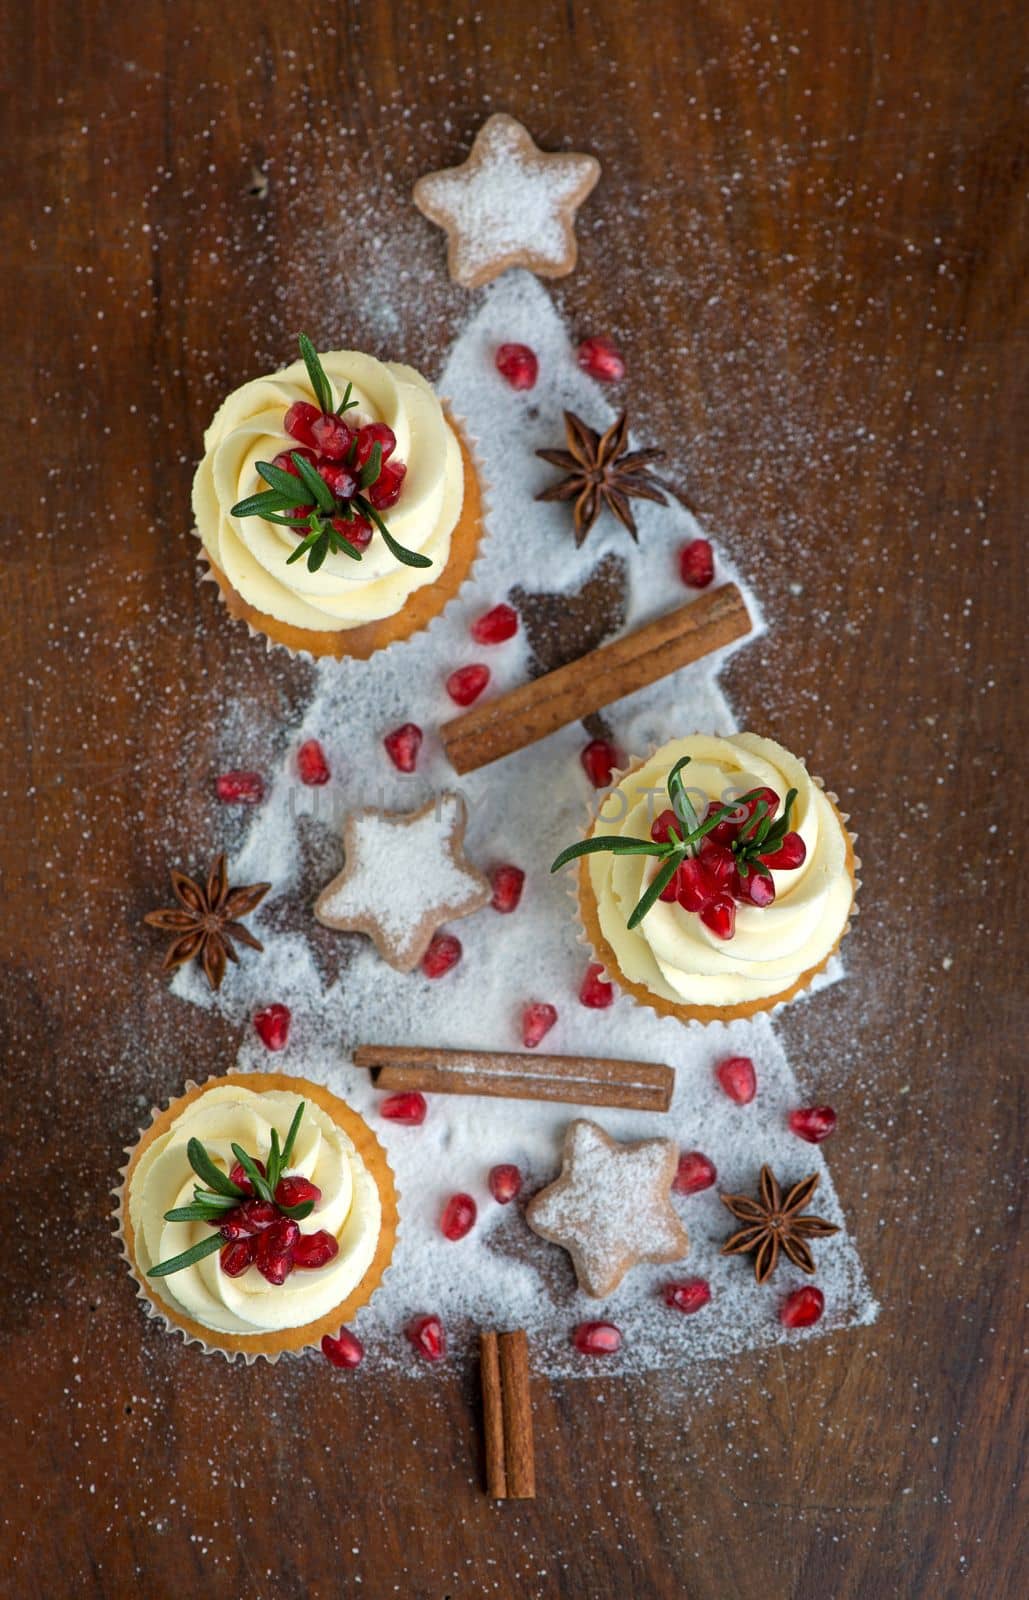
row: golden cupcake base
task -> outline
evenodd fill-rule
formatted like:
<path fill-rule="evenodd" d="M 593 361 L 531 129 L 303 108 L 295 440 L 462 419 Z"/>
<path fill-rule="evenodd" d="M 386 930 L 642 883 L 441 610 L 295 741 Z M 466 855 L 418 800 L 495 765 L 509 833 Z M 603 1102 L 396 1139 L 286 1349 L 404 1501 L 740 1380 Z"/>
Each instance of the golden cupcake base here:
<path fill-rule="evenodd" d="M 287 1074 L 233 1072 L 213 1076 L 200 1086 L 189 1082 L 185 1093 L 170 1102 L 164 1110 L 154 1107 L 151 1121 L 130 1153 L 117 1194 L 117 1235 L 122 1240 L 124 1256 L 147 1314 L 163 1322 L 169 1330 L 180 1332 L 187 1341 L 200 1343 L 207 1352 L 218 1351 L 231 1361 L 241 1354 L 248 1365 L 262 1357 L 274 1363 L 282 1354 L 318 1346 L 324 1334 L 334 1334 L 373 1296 L 389 1266 L 395 1246 L 398 1212 L 396 1184 L 382 1147 L 365 1120 L 326 1089 L 306 1079 Z M 381 1227 L 375 1255 L 365 1275 L 344 1300 L 318 1320 L 296 1327 L 251 1335 L 224 1333 L 194 1321 L 161 1294 L 162 1279 L 148 1280 L 138 1262 L 128 1200 L 133 1173 L 141 1156 L 155 1139 L 165 1133 L 188 1106 L 213 1087 L 230 1084 L 255 1092 L 286 1091 L 316 1103 L 349 1136 L 378 1188 L 381 1208 Z"/>

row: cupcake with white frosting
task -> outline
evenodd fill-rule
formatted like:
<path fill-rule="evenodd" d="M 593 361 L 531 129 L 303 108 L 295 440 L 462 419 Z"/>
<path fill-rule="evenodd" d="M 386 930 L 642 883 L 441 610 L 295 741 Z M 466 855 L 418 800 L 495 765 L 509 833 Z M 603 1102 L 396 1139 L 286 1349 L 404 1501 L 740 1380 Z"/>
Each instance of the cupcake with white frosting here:
<path fill-rule="evenodd" d="M 579 900 L 586 934 L 609 976 L 641 1003 L 683 1020 L 726 1021 L 769 1010 L 804 990 L 829 961 L 847 929 L 856 891 L 856 865 L 852 842 L 834 799 L 797 758 L 770 739 L 742 732 L 726 738 L 696 735 L 673 741 L 623 773 L 602 802 L 587 839 L 561 853 L 553 869 L 579 858 Z"/>
<path fill-rule="evenodd" d="M 348 350 L 317 354 L 306 336 L 300 335 L 302 359 L 278 373 L 246 383 L 223 402 L 204 437 L 205 452 L 193 482 L 193 511 L 205 559 L 230 613 L 275 644 L 314 655 L 363 657 L 426 626 L 456 593 L 472 566 L 481 532 L 480 490 L 468 446 L 425 378 L 408 366 Z"/>
<path fill-rule="evenodd" d="M 119 1230 L 131 1270 L 150 1313 L 210 1349 L 252 1360 L 317 1345 L 326 1334 L 332 1336 L 371 1297 L 390 1261 L 398 1214 L 392 1174 L 374 1134 L 356 1113 L 320 1086 L 284 1074 L 230 1074 L 193 1087 L 155 1116 L 131 1153 L 118 1196 Z"/>

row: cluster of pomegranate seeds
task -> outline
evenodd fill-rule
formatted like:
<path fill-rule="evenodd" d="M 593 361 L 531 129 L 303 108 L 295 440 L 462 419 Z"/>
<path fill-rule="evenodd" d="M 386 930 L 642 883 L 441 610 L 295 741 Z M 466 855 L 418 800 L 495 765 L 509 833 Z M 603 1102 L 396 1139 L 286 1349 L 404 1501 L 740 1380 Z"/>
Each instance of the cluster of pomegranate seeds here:
<path fill-rule="evenodd" d="M 715 1075 L 720 1086 L 727 1096 L 739 1105 L 749 1104 L 755 1098 L 757 1086 L 756 1074 L 753 1059 L 742 1056 L 734 1056 L 723 1059 L 715 1068 Z"/>
<path fill-rule="evenodd" d="M 312 1270 L 323 1267 L 338 1254 L 339 1247 L 336 1238 L 330 1233 L 324 1230 L 318 1230 L 314 1232 L 300 1235 L 293 1248 L 293 1262 L 295 1267 Z"/>
<path fill-rule="evenodd" d="M 264 780 L 259 772 L 237 769 L 216 776 L 216 796 L 221 802 L 256 805 L 264 798 Z"/>
<path fill-rule="evenodd" d="M 523 1180 L 521 1170 L 515 1164 L 498 1164 L 491 1169 L 488 1176 L 488 1186 L 493 1197 L 498 1204 L 505 1205 L 514 1200 L 521 1191 Z"/>
<path fill-rule="evenodd" d="M 529 1049 L 535 1049 L 558 1020 L 558 1013 L 554 1005 L 544 1002 L 531 1002 L 523 1009 L 521 1026 L 523 1045 Z"/>
<path fill-rule="evenodd" d="M 473 622 L 470 631 L 475 642 L 485 645 L 495 645 L 508 641 L 518 632 L 519 618 L 517 611 L 507 603 L 500 603 Z"/>
<path fill-rule="evenodd" d="M 717 1179 L 717 1171 L 710 1159 L 700 1151 L 681 1152 L 678 1162 L 676 1174 L 672 1184 L 673 1191 L 683 1194 L 693 1194 L 713 1186 Z"/>
<path fill-rule="evenodd" d="M 379 1112 L 387 1120 L 409 1126 L 420 1126 L 425 1120 L 427 1113 L 427 1101 L 420 1091 L 402 1091 L 387 1095 L 380 1103 Z"/>
<path fill-rule="evenodd" d="M 538 359 L 534 351 L 527 345 L 512 342 L 501 344 L 496 351 L 495 362 L 497 370 L 513 389 L 521 391 L 531 390 L 537 382 L 539 367 Z"/>
<path fill-rule="evenodd" d="M 662 1288 L 662 1297 L 666 1305 L 685 1314 L 694 1314 L 711 1301 L 711 1290 L 708 1281 L 698 1276 L 686 1280 L 667 1282 Z"/>
<path fill-rule="evenodd" d="M 511 864 L 502 864 L 495 868 L 491 876 L 492 894 L 491 904 L 493 909 L 503 914 L 510 914 L 518 907 L 522 894 L 525 878 L 525 871 Z"/>
<path fill-rule="evenodd" d="M 331 774 L 327 759 L 323 748 L 319 741 L 312 739 L 302 743 L 297 752 L 297 769 L 301 782 L 306 786 L 323 786 L 329 782 Z"/>
<path fill-rule="evenodd" d="M 585 339 L 578 346 L 577 357 L 580 368 L 594 378 L 603 382 L 618 382 L 624 377 L 625 369 L 624 360 L 618 348 L 610 338 L 603 336 L 593 336 Z"/>
<path fill-rule="evenodd" d="M 821 1290 L 813 1286 L 804 1286 L 792 1292 L 785 1300 L 779 1311 L 780 1320 L 786 1328 L 792 1329 L 809 1327 L 818 1322 L 824 1313 L 824 1296 Z"/>
<path fill-rule="evenodd" d="M 580 1002 L 585 1006 L 592 1009 L 605 1009 L 611 1005 L 615 998 L 615 990 L 612 984 L 602 978 L 603 966 L 598 963 L 589 963 L 579 991 Z"/>
<path fill-rule="evenodd" d="M 620 1330 L 612 1323 L 601 1321 L 588 1321 L 576 1325 L 572 1332 L 571 1342 L 576 1350 L 583 1354 L 592 1355 L 608 1355 L 617 1352 L 621 1346 L 622 1336 Z"/>
<path fill-rule="evenodd" d="M 443 976 L 459 963 L 464 949 L 459 939 L 451 934 L 435 934 L 432 939 L 421 962 L 421 971 L 428 979 L 437 979 Z"/>
<path fill-rule="evenodd" d="M 472 663 L 457 669 L 449 675 L 446 681 L 446 689 L 449 696 L 458 706 L 466 707 L 472 704 L 484 691 L 490 680 L 490 669 L 483 663 Z"/>
<path fill-rule="evenodd" d="M 624 765 L 624 755 L 610 741 L 597 739 L 590 742 L 581 753 L 581 761 L 584 769 L 592 784 L 598 789 L 608 787 L 611 783 L 614 770 Z"/>
<path fill-rule="evenodd" d="M 446 1353 L 446 1335 L 439 1317 L 433 1314 L 420 1314 L 411 1319 L 405 1330 L 407 1337 L 415 1351 L 428 1362 L 435 1362 L 442 1360 Z"/>
<path fill-rule="evenodd" d="M 799 1137 L 810 1143 L 816 1144 L 826 1139 L 834 1132 L 837 1122 L 836 1112 L 830 1105 L 795 1109 L 789 1114 L 788 1123 L 790 1130 Z"/>
<path fill-rule="evenodd" d="M 283 1003 L 272 1003 L 256 1013 L 253 1020 L 255 1029 L 267 1049 L 274 1052 L 284 1049 L 288 1041 L 291 1021 L 291 1010 Z"/>
<path fill-rule="evenodd" d="M 465 1193 L 458 1193 L 451 1196 L 445 1204 L 440 1220 L 440 1230 L 447 1240 L 456 1242 L 466 1237 L 473 1227 L 477 1217 L 477 1207 L 473 1198 Z"/>
<path fill-rule="evenodd" d="M 337 1336 L 325 1335 L 321 1341 L 321 1350 L 325 1357 L 333 1366 L 343 1369 L 353 1369 L 360 1365 L 365 1353 L 363 1343 L 346 1328 L 342 1328 Z"/>
<path fill-rule="evenodd" d="M 413 773 L 416 769 L 418 757 L 423 740 L 423 730 L 416 724 L 408 722 L 384 736 L 383 743 L 388 755 L 396 768 L 403 773 Z"/>
<path fill-rule="evenodd" d="M 708 540 L 699 537 L 683 546 L 679 556 L 679 565 L 683 584 L 698 589 L 708 587 L 714 578 L 714 562 L 712 546 Z"/>

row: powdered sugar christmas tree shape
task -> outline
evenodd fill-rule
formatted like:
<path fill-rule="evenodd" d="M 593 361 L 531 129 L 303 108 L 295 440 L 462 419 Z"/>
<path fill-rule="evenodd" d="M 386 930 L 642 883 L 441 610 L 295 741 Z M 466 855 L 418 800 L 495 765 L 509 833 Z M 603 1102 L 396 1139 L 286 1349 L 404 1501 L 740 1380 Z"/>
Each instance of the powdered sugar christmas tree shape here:
<path fill-rule="evenodd" d="M 465 803 L 459 794 L 444 793 L 429 800 L 418 812 L 404 815 L 367 809 L 348 816 L 344 830 L 346 862 L 343 870 L 318 894 L 314 913 L 324 925 L 339 930 L 369 934 L 382 958 L 399 972 L 410 973 L 422 959 L 435 933 L 444 923 L 467 916 L 484 907 L 491 897 L 490 883 L 468 863 L 461 846 L 467 821 Z"/>
<path fill-rule="evenodd" d="M 243 1023 L 273 998 L 290 1004 L 294 1027 L 275 1068 L 316 1078 L 366 1116 L 386 1148 L 402 1197 L 402 1222 L 392 1269 L 355 1324 L 371 1367 L 396 1364 L 419 1380 L 436 1370 L 414 1359 L 401 1330 L 413 1314 L 433 1311 L 443 1319 L 455 1359 L 481 1326 L 525 1327 L 531 1336 L 534 1369 L 553 1376 L 595 1375 L 596 1367 L 572 1348 L 568 1333 L 598 1303 L 575 1289 L 566 1256 L 528 1230 L 518 1202 L 498 1206 L 487 1184 L 491 1166 L 518 1164 L 528 1195 L 559 1175 L 563 1137 L 576 1108 L 463 1096 L 431 1097 L 423 1126 L 402 1129 L 379 1116 L 380 1094 L 351 1058 L 359 1043 L 436 1045 L 456 1049 L 520 1050 L 522 1010 L 529 1000 L 549 1001 L 559 1014 L 546 1043 L 555 1053 L 668 1061 L 677 1074 L 673 1102 L 666 1114 L 580 1108 L 617 1140 L 664 1138 L 707 1155 L 717 1169 L 718 1185 L 672 1202 L 691 1239 L 686 1269 L 710 1283 L 712 1301 L 690 1318 L 666 1306 L 658 1290 L 675 1268 L 645 1263 L 633 1268 L 603 1305 L 624 1334 L 620 1351 L 605 1360 L 605 1375 L 654 1369 L 682 1376 L 692 1398 L 726 1368 L 733 1352 L 822 1334 L 873 1320 L 877 1310 L 835 1193 L 822 1146 L 806 1145 L 788 1130 L 787 1113 L 811 1099 L 791 1068 L 772 1018 L 689 1028 L 620 997 L 604 1012 L 586 1008 L 577 999 L 589 953 L 580 941 L 573 899 L 548 867 L 561 848 L 581 833 L 596 797 L 579 760 L 588 735 L 575 725 L 462 780 L 469 855 L 487 871 L 504 861 L 527 872 L 521 903 L 510 916 L 487 909 L 462 925 L 463 959 L 439 982 L 396 971 L 360 940 L 339 977 L 323 978 L 301 926 L 273 927 L 263 907 L 254 922 L 265 945 L 212 996 L 200 976 L 183 968 L 174 991 Z M 559 437 L 566 408 L 603 427 L 613 416 L 605 392 L 578 367 L 569 335 L 543 284 L 516 271 L 492 285 L 455 342 L 437 388 L 474 429 L 493 504 L 474 579 L 426 632 L 365 662 L 325 662 L 316 669 L 314 694 L 231 866 L 236 881 L 273 880 L 270 898 L 308 904 L 321 886 L 301 841 L 319 830 L 331 842 L 347 815 L 369 806 L 411 813 L 455 781 L 433 730 L 454 711 L 444 684 L 453 668 L 484 657 L 469 632 L 472 621 L 515 590 L 577 593 L 609 553 L 627 570 L 622 627 L 632 629 L 690 597 L 678 575 L 678 549 L 703 531 L 685 507 L 640 505 L 638 550 L 613 519 L 603 519 L 581 550 L 568 535 L 567 507 L 532 502 L 553 474 L 532 452 Z M 733 1226 L 717 1192 L 753 1192 L 764 1162 L 787 1184 L 819 1171 L 819 1213 L 845 1229 L 819 1254 L 816 1282 L 826 1296 L 823 1320 L 802 1334 L 785 1330 L 777 1317 L 781 1297 L 808 1279 L 787 1267 L 758 1287 L 748 1260 L 720 1255 Z M 678 731 L 727 733 L 740 726 L 717 682 L 724 655 L 703 660 L 607 709 L 611 735 L 626 753 L 642 755 Z M 525 627 L 487 655 L 497 693 L 524 682 L 532 673 L 533 644 Z M 495 350 L 505 340 L 530 344 L 539 358 L 539 381 L 528 394 L 513 392 L 494 368 Z M 417 773 L 399 774 L 382 748 L 383 732 L 409 720 L 426 730 Z M 720 1088 L 713 1068 L 730 1054 L 753 1057 L 759 1089 L 750 1105 L 738 1106 Z M 470 1193 L 479 1205 L 476 1227 L 458 1246 L 441 1236 L 438 1219 L 449 1194 Z M 294 749 L 310 737 L 322 742 L 334 777 L 323 789 L 297 788 Z M 228 703 L 225 726 L 241 730 L 233 758 L 246 765 L 247 707 Z M 245 1028 L 240 1067 L 267 1068 L 267 1053 L 252 1029 Z M 715 582 L 738 577 L 718 551 Z M 752 617 L 761 618 L 757 599 L 746 595 Z"/>
<path fill-rule="evenodd" d="M 557 277 L 571 273 L 578 257 L 574 226 L 575 214 L 600 177 L 600 164 L 593 156 L 575 153 L 547 153 L 540 150 L 522 124 L 505 114 L 495 114 L 480 128 L 465 164 L 426 175 L 417 182 L 412 195 L 419 210 L 448 233 L 448 264 L 451 277 L 466 288 L 478 288 L 513 267 L 522 266 L 544 277 Z"/>
<path fill-rule="evenodd" d="M 534 1197 L 525 1212 L 528 1225 L 542 1237 L 565 1248 L 571 1254 L 580 1288 L 595 1299 L 611 1295 L 631 1268 L 643 1262 L 672 1262 L 686 1255 L 690 1240 L 671 1203 L 671 1186 L 677 1169 L 678 1146 L 670 1139 L 646 1139 L 622 1145 L 591 1120 L 577 1119 L 569 1126 L 564 1141 L 561 1177 Z"/>

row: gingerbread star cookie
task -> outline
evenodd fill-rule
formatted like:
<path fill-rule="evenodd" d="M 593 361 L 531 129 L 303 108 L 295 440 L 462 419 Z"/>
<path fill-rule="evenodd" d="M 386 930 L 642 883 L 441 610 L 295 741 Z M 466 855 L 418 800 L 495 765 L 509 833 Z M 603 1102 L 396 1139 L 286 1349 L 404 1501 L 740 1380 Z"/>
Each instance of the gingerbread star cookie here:
<path fill-rule="evenodd" d="M 370 936 L 383 959 L 400 972 L 410 972 L 419 964 L 440 925 L 475 912 L 491 900 L 490 882 L 469 863 L 462 848 L 467 818 L 465 804 L 459 794 L 445 793 L 433 797 L 419 812 L 403 814 L 367 809 L 350 815 L 344 826 L 345 868 L 318 894 L 314 914 L 323 925 L 342 931 L 360 931 Z"/>
<path fill-rule="evenodd" d="M 596 1123 L 577 1118 L 566 1131 L 560 1178 L 533 1198 L 525 1214 L 530 1227 L 541 1237 L 564 1247 L 571 1255 L 580 1288 L 597 1299 L 612 1293 L 630 1268 L 642 1262 L 666 1262 L 681 1259 L 688 1251 L 688 1237 L 669 1198 L 680 1155 L 676 1143 L 665 1138 L 623 1143 L 610 1138 Z"/>
<path fill-rule="evenodd" d="M 541 152 L 524 126 L 508 115 L 495 114 L 480 128 L 465 164 L 426 175 L 417 182 L 412 195 L 419 211 L 446 231 L 449 240 L 448 265 L 451 277 L 466 288 L 478 288 L 513 267 L 522 266 L 543 277 L 561 277 L 571 272 L 576 264 L 575 214 L 600 177 L 600 164 L 593 155 Z"/>

